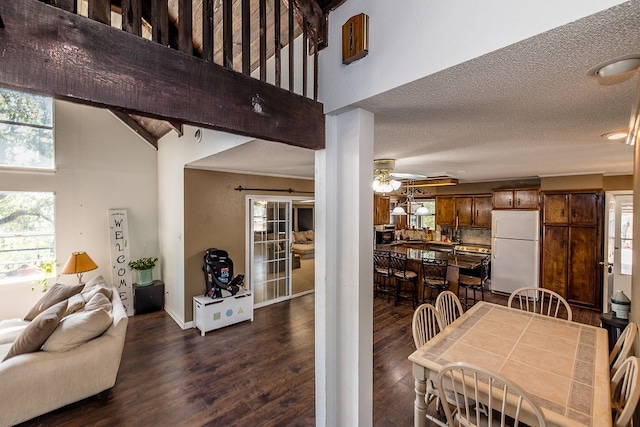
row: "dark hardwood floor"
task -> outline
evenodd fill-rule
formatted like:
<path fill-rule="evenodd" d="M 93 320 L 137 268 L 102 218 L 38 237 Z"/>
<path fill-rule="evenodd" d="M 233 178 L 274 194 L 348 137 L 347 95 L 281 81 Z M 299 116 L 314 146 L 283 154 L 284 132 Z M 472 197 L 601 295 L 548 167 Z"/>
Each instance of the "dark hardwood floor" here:
<path fill-rule="evenodd" d="M 256 310 L 253 322 L 245 322 L 209 333 L 203 338 L 196 329 L 182 331 L 164 311 L 131 317 L 117 383 L 106 401 L 92 397 L 28 421 L 20 426 L 315 426 L 314 390 L 314 298 L 312 294 Z M 413 380 L 410 363 L 407 358 L 414 350 L 411 331 L 412 307 L 407 302 L 395 307 L 382 296 L 374 299 L 374 392 L 373 401 L 375 426 L 413 426 Z M 574 321 L 599 325 L 598 313 L 574 308 Z M 505 305 L 506 297 L 487 294 L 485 299 Z"/>

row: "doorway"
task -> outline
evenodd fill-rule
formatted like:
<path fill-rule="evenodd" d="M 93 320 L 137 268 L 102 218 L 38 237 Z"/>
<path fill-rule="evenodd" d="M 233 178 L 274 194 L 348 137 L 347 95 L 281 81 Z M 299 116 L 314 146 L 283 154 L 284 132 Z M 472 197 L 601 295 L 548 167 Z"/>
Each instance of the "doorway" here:
<path fill-rule="evenodd" d="M 291 250 L 292 248 L 292 296 L 301 296 L 315 291 L 315 216 L 315 199 L 295 199 L 293 202 L 293 218 L 294 218 Z"/>
<path fill-rule="evenodd" d="M 249 239 L 248 246 L 249 282 L 254 294 L 254 304 L 256 308 L 285 300 L 291 296 L 291 253 L 290 249 L 291 227 L 291 201 L 286 198 L 271 198 L 260 196 L 247 196 Z"/>
<path fill-rule="evenodd" d="M 248 220 L 247 259 L 248 282 L 254 293 L 254 306 L 257 308 L 313 292 L 315 287 L 314 232 L 314 200 L 284 197 L 247 196 L 247 216 Z"/>
<path fill-rule="evenodd" d="M 621 290 L 631 299 L 632 254 L 633 248 L 633 192 L 606 192 L 606 233 L 605 237 L 607 258 L 605 262 L 604 275 L 604 297 L 603 306 L 605 312 L 610 310 L 610 298 L 614 291 Z"/>

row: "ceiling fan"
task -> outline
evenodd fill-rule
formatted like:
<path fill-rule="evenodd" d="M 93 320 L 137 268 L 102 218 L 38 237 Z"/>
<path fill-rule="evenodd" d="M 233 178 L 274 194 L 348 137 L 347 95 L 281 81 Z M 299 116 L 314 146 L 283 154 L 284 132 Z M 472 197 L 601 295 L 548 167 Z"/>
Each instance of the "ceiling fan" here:
<path fill-rule="evenodd" d="M 374 192 L 381 193 L 387 193 L 395 191 L 403 185 L 408 188 L 416 188 L 432 186 L 457 185 L 458 181 L 445 172 L 439 172 L 430 176 L 418 174 L 403 173 L 393 172 L 395 165 L 395 160 L 391 159 L 378 159 L 374 161 L 374 177 L 373 186 Z"/>

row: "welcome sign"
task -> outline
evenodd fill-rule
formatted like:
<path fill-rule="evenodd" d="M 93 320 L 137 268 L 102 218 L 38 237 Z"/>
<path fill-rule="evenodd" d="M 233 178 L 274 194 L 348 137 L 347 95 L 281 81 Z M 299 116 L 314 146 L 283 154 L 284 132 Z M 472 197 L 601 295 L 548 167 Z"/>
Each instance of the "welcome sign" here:
<path fill-rule="evenodd" d="M 134 315 L 133 300 L 133 283 L 130 269 L 128 265 L 130 259 L 128 222 L 126 209 L 109 209 L 109 230 L 110 256 L 112 268 L 112 281 L 118 290 L 121 300 L 128 316 Z"/>

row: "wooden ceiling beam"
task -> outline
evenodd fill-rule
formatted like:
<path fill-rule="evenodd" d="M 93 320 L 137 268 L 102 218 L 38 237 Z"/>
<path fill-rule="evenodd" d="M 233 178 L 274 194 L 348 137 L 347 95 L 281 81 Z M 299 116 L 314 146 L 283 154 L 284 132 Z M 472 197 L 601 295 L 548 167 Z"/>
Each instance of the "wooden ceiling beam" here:
<path fill-rule="evenodd" d="M 0 51 L 4 53 L 0 66 L 0 85 L 121 111 L 254 137 L 312 149 L 325 148 L 325 123 L 322 104 L 241 74 L 74 14 L 50 6 L 36 0 L 22 0 L 18 2 L 0 2 L 0 14 L 6 27 L 0 30 Z"/>
<path fill-rule="evenodd" d="M 158 142 L 156 138 L 152 135 L 142 126 L 138 122 L 132 118 L 126 113 L 120 111 L 114 110 L 109 111 L 114 115 L 127 126 L 156 149 L 158 149 Z"/>

